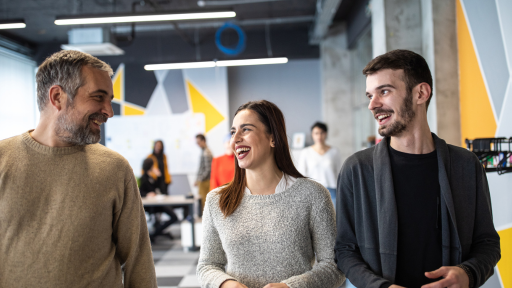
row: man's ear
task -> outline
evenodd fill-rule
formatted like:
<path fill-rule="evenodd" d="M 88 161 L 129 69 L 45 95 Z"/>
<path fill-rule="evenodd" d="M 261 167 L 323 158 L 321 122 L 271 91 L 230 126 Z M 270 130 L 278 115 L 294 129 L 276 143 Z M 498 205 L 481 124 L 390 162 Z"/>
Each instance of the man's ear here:
<path fill-rule="evenodd" d="M 57 85 L 53 85 L 49 90 L 48 95 L 50 104 L 58 111 L 59 111 L 66 105 L 67 99 L 67 95 L 63 90 L 61 86 Z"/>
<path fill-rule="evenodd" d="M 416 102 L 418 105 L 425 104 L 431 96 L 431 90 L 432 92 L 430 85 L 424 82 L 417 85 L 414 92 L 416 96 Z"/>

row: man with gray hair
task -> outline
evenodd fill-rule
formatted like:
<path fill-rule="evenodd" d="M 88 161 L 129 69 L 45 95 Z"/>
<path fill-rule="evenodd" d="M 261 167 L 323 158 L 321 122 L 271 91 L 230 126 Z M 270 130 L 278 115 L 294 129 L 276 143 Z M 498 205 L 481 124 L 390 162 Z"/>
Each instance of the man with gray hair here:
<path fill-rule="evenodd" d="M 132 168 L 122 156 L 97 143 L 100 139 L 100 126 L 113 116 L 111 102 L 113 98 L 112 71 L 109 65 L 90 55 L 75 51 L 60 51 L 47 58 L 39 68 L 36 76 L 38 104 L 41 113 L 40 122 L 35 129 L 0 142 L 0 287 L 157 287 L 153 260 L 144 212 Z"/>

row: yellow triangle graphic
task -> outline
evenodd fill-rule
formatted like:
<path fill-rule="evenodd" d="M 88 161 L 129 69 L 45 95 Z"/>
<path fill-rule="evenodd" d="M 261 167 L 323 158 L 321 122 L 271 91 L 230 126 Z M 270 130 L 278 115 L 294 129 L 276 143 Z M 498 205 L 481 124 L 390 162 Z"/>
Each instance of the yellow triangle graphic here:
<path fill-rule="evenodd" d="M 124 64 L 121 64 L 118 68 L 113 78 L 114 99 L 121 101 L 125 100 L 124 99 L 124 94 L 123 96 L 124 90 Z"/>
<path fill-rule="evenodd" d="M 225 118 L 205 97 L 195 88 L 191 82 L 187 80 L 187 86 L 192 107 L 192 111 L 195 113 L 203 113 L 205 116 L 205 133 L 207 133 L 217 125 L 225 119 Z"/>
<path fill-rule="evenodd" d="M 145 111 L 142 109 L 137 108 L 126 105 L 123 105 L 124 111 L 123 116 L 137 116 L 144 115 Z"/>
<path fill-rule="evenodd" d="M 504 230 L 499 231 L 498 233 L 500 237 L 501 247 L 501 259 L 497 264 L 499 272 L 504 288 L 512 288 L 512 274 L 510 273 L 512 270 L 512 245 L 509 244 L 512 243 L 512 227 Z"/>
<path fill-rule="evenodd" d="M 491 105 L 490 98 L 487 92 L 484 80 L 477 58 L 477 53 L 473 46 L 469 29 L 462 7 L 461 0 L 456 3 L 457 33 L 459 65 L 460 112 L 461 124 L 461 146 L 465 148 L 465 139 L 486 138 L 495 136 L 497 125 Z"/>

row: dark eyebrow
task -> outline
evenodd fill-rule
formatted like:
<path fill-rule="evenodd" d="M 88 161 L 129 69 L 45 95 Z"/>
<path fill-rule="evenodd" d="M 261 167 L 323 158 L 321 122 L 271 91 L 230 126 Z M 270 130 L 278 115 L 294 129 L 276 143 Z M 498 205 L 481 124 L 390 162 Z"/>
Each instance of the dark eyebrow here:
<path fill-rule="evenodd" d="M 240 125 L 240 128 L 245 128 L 243 127 L 251 126 L 255 128 L 257 128 L 255 125 L 246 123 L 247 124 L 244 124 Z M 231 130 L 235 130 L 236 129 L 235 127 L 231 127 Z"/>
<path fill-rule="evenodd" d="M 385 84 L 381 85 L 375 88 L 378 89 L 379 89 L 379 90 L 383 88 L 392 88 L 396 89 L 397 88 L 390 84 Z"/>
<path fill-rule="evenodd" d="M 97 89 L 99 90 L 96 90 L 90 93 L 90 95 L 98 93 L 100 93 L 108 96 L 108 92 L 102 89 Z M 114 99 L 114 95 L 111 95 L 111 100 Z"/>
<path fill-rule="evenodd" d="M 391 88 L 395 89 L 397 88 L 390 84 L 384 84 L 382 85 L 381 85 L 375 88 L 376 90 L 380 90 L 384 88 Z M 367 93 L 366 91 L 366 96 L 368 96 L 372 94 L 368 92 Z"/>

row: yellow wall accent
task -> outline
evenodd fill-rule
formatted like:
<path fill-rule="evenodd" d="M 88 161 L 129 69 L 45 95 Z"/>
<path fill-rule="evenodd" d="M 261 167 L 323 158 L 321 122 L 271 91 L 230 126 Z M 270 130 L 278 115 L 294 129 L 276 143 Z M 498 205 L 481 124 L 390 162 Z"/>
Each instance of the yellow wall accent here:
<path fill-rule="evenodd" d="M 205 97 L 194 87 L 192 83 L 187 80 L 187 86 L 192 107 L 193 113 L 203 113 L 205 116 L 205 133 L 207 133 L 213 128 L 225 119 L 225 118 Z"/>
<path fill-rule="evenodd" d="M 492 109 L 489 96 L 487 92 L 479 64 L 477 58 L 475 49 L 474 49 L 466 19 L 461 6 L 460 0 L 457 0 L 457 38 L 458 43 L 460 91 L 460 103 L 461 125 L 462 146 L 465 147 L 465 139 L 495 137 L 497 126 Z"/>
<path fill-rule="evenodd" d="M 512 288 L 512 245 L 509 244 L 512 243 L 512 227 L 504 230 L 499 231 L 498 233 L 500 237 L 501 249 L 501 259 L 498 263 L 498 268 L 499 272 L 504 288 Z"/>
<path fill-rule="evenodd" d="M 114 74 L 113 85 L 114 99 L 122 101 L 124 97 L 122 97 L 122 92 L 123 94 L 122 88 L 124 87 L 124 83 L 122 83 L 124 78 L 123 76 L 124 72 L 124 66 L 120 66 L 116 72 L 115 76 Z"/>
<path fill-rule="evenodd" d="M 123 112 L 122 115 L 125 116 L 139 116 L 144 115 L 145 111 L 142 109 L 141 109 L 126 105 L 123 105 L 123 109 L 122 107 Z"/>

